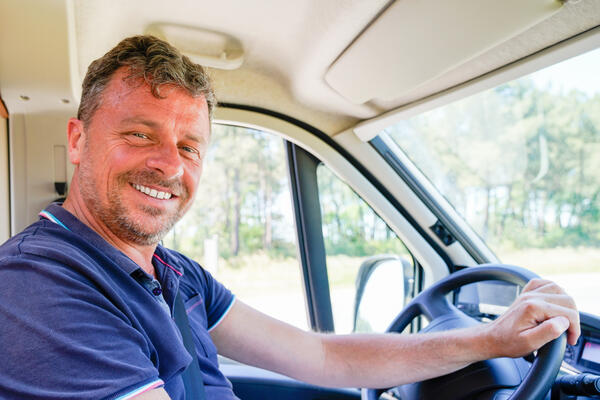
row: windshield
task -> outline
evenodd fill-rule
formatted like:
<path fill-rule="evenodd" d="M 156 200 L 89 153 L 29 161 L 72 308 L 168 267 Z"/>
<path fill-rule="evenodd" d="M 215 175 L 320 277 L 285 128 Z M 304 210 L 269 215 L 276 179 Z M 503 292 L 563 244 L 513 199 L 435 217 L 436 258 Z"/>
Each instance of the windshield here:
<path fill-rule="evenodd" d="M 486 242 L 502 262 L 523 266 L 556 281 L 571 293 L 582 311 L 597 312 L 597 283 L 600 278 L 600 78 L 600 49 L 543 69 L 530 75 L 390 126 L 381 134 L 389 136 Z"/>

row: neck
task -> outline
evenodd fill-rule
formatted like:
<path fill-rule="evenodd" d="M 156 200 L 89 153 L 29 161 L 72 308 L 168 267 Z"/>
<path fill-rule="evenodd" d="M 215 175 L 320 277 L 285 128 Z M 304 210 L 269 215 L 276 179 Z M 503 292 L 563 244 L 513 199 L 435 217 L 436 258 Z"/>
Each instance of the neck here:
<path fill-rule="evenodd" d="M 110 244 L 125 254 L 151 276 L 156 277 L 156 275 L 152 261 L 157 244 L 147 245 L 142 245 L 123 240 L 108 228 L 104 223 L 94 216 L 81 197 L 76 178 L 73 178 L 68 196 L 63 205 L 64 208 L 97 233 Z"/>

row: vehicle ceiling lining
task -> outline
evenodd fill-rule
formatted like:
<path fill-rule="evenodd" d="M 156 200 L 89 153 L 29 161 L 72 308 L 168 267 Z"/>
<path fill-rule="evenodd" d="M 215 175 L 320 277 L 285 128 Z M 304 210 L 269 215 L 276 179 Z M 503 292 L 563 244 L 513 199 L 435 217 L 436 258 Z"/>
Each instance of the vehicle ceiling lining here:
<path fill-rule="evenodd" d="M 326 71 L 353 42 L 390 4 L 390 0 L 297 0 L 290 2 L 275 0 L 217 2 L 204 0 L 175 0 L 167 3 L 161 0 L 49 0 L 41 6 L 36 0 L 5 0 L 0 7 L 0 61 L 0 89 L 9 112 L 65 110 L 76 106 L 77 89 L 90 62 L 101 55 L 124 37 L 144 33 L 150 25 L 158 23 L 178 24 L 221 32 L 238 39 L 244 49 L 244 63 L 239 69 L 228 71 L 214 70 L 215 85 L 219 101 L 266 108 L 305 121 L 332 136 L 351 127 L 360 121 L 373 118 L 393 109 L 412 103 L 478 77 L 580 33 L 600 24 L 600 0 L 586 0 L 567 3 L 555 14 L 541 23 L 427 84 L 389 100 L 373 100 L 363 104 L 353 104 L 330 87 L 325 80 Z M 31 98 L 26 107 L 18 96 L 26 89 Z M 356 79 L 378 79 L 370 74 Z M 49 37 L 41 37 L 40 32 L 47 32 Z M 71 98 L 70 105 L 60 101 Z M 16 48 L 14 37 L 20 37 Z"/>
<path fill-rule="evenodd" d="M 77 51 L 81 70 L 123 36 L 142 33 L 149 24 L 163 21 L 167 15 L 169 22 L 221 31 L 239 39 L 244 47 L 246 61 L 240 69 L 226 74 L 216 73 L 219 77 L 231 79 L 239 73 L 241 77 L 233 84 L 219 84 L 217 93 L 220 101 L 264 107 L 300 118 L 310 110 L 320 110 L 331 115 L 327 118 L 324 113 L 307 118 L 319 120 L 317 126 L 327 125 L 326 132 L 332 134 L 360 119 L 367 119 L 479 76 L 600 24 L 600 3 L 596 0 L 583 0 L 566 4 L 553 16 L 471 61 L 446 73 L 442 77 L 391 100 L 376 100 L 360 105 L 353 104 L 333 90 L 324 80 L 327 69 L 367 26 L 388 6 L 389 2 L 384 0 L 364 1 L 356 0 L 316 2 L 311 0 L 288 2 L 262 1 L 259 6 L 254 2 L 239 1 L 227 2 L 196 2 L 181 0 L 167 4 L 158 0 L 121 2 L 116 0 L 103 1 L 75 1 L 77 39 Z M 260 77 L 262 90 L 257 90 L 257 84 L 249 77 Z M 102 26 L 105 34 L 97 35 L 97 26 Z M 377 79 L 376 75 L 356 79 Z"/>

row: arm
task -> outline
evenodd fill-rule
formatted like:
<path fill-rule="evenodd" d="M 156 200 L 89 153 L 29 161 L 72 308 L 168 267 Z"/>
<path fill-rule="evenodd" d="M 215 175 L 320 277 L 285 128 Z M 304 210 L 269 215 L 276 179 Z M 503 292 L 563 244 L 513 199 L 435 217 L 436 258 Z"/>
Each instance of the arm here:
<path fill-rule="evenodd" d="M 505 314 L 492 323 L 460 330 L 412 335 L 391 334 L 347 335 L 341 336 L 306 332 L 271 318 L 238 301 L 222 322 L 211 334 L 221 354 L 248 364 L 275 371 L 308 382 L 319 385 L 347 387 L 389 387 L 404 383 L 418 381 L 452 372 L 480 360 L 502 356 L 518 357 L 527 354 L 558 336 L 568 328 L 569 343 L 575 343 L 579 334 L 578 314 L 572 299 L 553 283 L 542 280 L 534 280 L 525 287 L 523 293 Z"/>

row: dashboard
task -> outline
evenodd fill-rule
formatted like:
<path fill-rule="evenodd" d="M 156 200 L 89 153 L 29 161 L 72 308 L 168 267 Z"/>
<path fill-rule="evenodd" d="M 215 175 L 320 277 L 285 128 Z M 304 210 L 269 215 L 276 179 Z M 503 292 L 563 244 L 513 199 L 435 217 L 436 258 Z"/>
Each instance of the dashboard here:
<path fill-rule="evenodd" d="M 600 318 L 584 312 L 580 313 L 581 319 L 581 325 L 582 333 L 576 345 L 567 345 L 564 358 L 565 363 L 574 369 L 580 372 L 585 372 L 592 373 L 596 375 L 600 375 Z"/>

